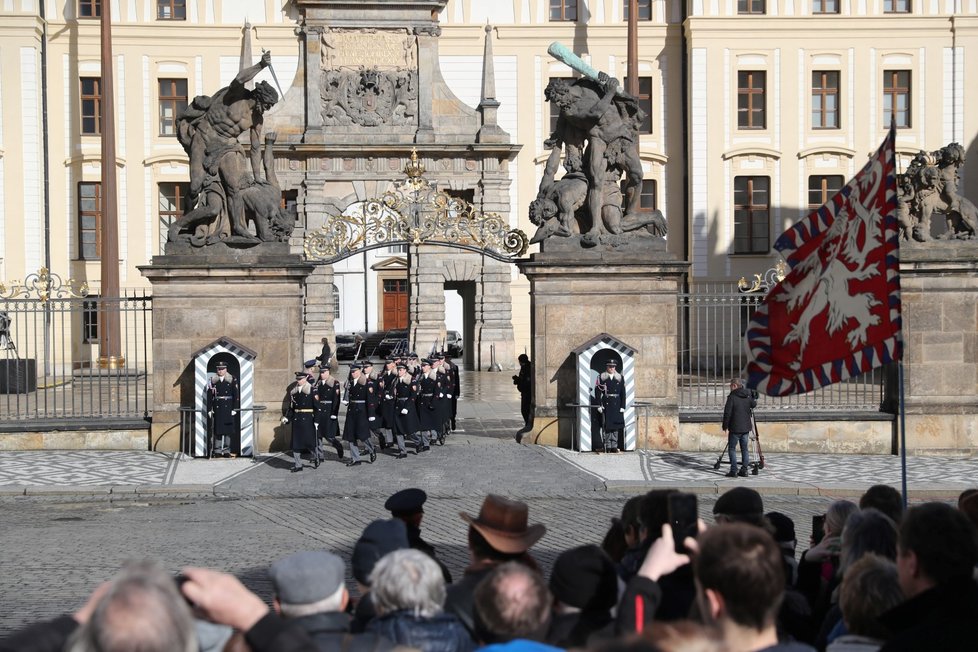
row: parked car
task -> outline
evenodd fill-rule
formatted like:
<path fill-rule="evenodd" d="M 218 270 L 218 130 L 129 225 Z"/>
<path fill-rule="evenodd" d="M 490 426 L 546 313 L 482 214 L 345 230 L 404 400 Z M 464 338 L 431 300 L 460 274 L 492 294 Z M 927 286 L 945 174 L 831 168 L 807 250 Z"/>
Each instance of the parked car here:
<path fill-rule="evenodd" d="M 453 357 L 461 357 L 463 354 L 463 341 L 461 335 L 458 331 L 448 330 L 446 334 L 445 344 L 447 353 Z"/>
<path fill-rule="evenodd" d="M 351 334 L 336 334 L 336 350 L 335 355 L 337 360 L 353 360 L 356 355 L 357 349 L 359 345 L 363 340 L 362 336 L 356 333 Z"/>
<path fill-rule="evenodd" d="M 396 355 L 408 352 L 408 331 L 405 329 L 394 330 L 388 331 L 384 339 L 377 345 L 372 354 L 373 355 L 384 358 L 391 355 Z"/>

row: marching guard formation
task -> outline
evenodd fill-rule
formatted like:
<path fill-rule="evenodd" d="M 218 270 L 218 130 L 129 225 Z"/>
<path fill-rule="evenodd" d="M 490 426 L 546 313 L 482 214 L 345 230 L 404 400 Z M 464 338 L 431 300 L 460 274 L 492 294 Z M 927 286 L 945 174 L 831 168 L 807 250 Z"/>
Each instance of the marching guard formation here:
<path fill-rule="evenodd" d="M 375 370 L 371 360 L 356 361 L 351 365 L 349 377 L 344 383 L 331 375 L 327 359 L 316 374 L 316 360 L 307 361 L 305 371 L 295 373 L 296 381 L 289 389 L 287 408 L 281 420 L 282 424 L 291 424 L 292 473 L 303 470 L 301 455 L 308 451 L 315 469 L 325 460 L 324 443 L 331 445 L 341 460 L 345 459 L 343 442 L 347 442 L 349 455 L 345 466 L 360 466 L 365 454 L 371 463 L 377 462 L 378 451 L 389 449 L 395 459 L 406 459 L 410 448 L 415 455 L 429 451 L 434 444 L 443 445 L 455 428 L 459 385 L 459 368 L 443 353 L 420 360 L 415 352 L 398 358 L 389 358 L 384 361 L 382 370 Z M 341 430 L 340 423 L 340 405 L 347 406 Z"/>

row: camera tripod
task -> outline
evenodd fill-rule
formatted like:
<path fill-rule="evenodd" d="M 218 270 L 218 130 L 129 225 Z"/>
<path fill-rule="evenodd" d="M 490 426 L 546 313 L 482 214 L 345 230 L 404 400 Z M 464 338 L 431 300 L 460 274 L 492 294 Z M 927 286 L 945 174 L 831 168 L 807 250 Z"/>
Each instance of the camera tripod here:
<path fill-rule="evenodd" d="M 751 475 L 758 475 L 759 471 L 765 467 L 765 460 L 761 446 L 755 415 L 753 409 L 750 413 L 752 429 L 748 436 L 749 442 L 748 448 L 751 461 L 749 462 L 750 472 Z M 725 445 L 721 450 L 717 459 L 713 466 L 713 470 L 719 470 L 722 464 L 729 464 L 728 455 L 728 446 Z"/>

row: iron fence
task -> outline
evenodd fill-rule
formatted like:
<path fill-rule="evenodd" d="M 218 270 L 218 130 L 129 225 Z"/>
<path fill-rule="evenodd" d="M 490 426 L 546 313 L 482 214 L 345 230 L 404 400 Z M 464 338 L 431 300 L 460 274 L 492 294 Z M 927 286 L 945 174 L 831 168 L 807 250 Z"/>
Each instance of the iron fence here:
<path fill-rule="evenodd" d="M 86 421 L 111 422 L 142 420 L 150 415 L 148 376 L 152 337 L 152 299 L 142 290 L 129 291 L 119 298 L 93 297 L 37 300 L 32 298 L 0 300 L 0 426 L 11 429 L 84 425 Z M 119 357 L 109 366 L 103 361 L 100 341 L 119 341 Z"/>
<path fill-rule="evenodd" d="M 732 378 L 744 377 L 749 358 L 744 338 L 750 319 L 764 298 L 764 293 L 741 293 L 735 284 L 702 284 L 678 296 L 678 387 L 680 413 L 688 414 L 722 412 Z M 785 397 L 760 396 L 757 411 L 879 413 L 883 399 L 885 369 L 879 368 L 855 378 L 804 394 Z"/>

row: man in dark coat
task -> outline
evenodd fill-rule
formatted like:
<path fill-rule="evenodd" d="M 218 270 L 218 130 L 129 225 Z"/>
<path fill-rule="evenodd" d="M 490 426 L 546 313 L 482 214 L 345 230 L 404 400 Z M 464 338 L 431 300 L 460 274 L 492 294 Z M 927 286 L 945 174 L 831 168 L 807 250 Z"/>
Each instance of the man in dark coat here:
<path fill-rule="evenodd" d="M 752 429 L 752 410 L 757 404 L 756 397 L 752 391 L 747 389 L 742 379 L 732 379 L 730 383 L 730 391 L 725 404 L 722 422 L 722 430 L 728 438 L 728 452 L 730 463 L 730 470 L 726 475 L 730 477 L 747 477 L 749 468 L 749 435 Z M 739 442 L 742 460 L 739 472 L 736 457 L 736 448 Z"/>
<path fill-rule="evenodd" d="M 370 439 L 370 419 L 375 418 L 371 413 L 371 406 L 374 402 L 372 386 L 368 386 L 368 379 L 359 363 L 351 366 L 351 378 L 347 402 L 348 408 L 344 428 L 343 439 L 349 443 L 351 459 L 346 466 L 357 466 L 361 465 L 359 446 L 362 441 L 369 452 L 371 464 L 376 460 L 376 454 Z"/>
<path fill-rule="evenodd" d="M 323 439 L 333 445 L 339 458 L 343 459 L 343 448 L 339 439 L 338 414 L 341 401 L 341 390 L 339 381 L 331 376 L 329 366 L 320 368 L 319 378 L 313 387 L 315 418 L 318 438 L 320 442 L 317 447 L 318 458 L 322 461 L 325 459 L 322 444 Z"/>
<path fill-rule="evenodd" d="M 290 555 L 273 563 L 268 570 L 275 594 L 273 605 L 276 612 L 286 619 L 302 627 L 323 651 L 365 652 L 391 650 L 394 646 L 393 642 L 372 632 L 350 634 L 350 617 L 345 611 L 350 598 L 344 583 L 345 569 L 343 561 L 337 555 L 324 551 L 305 551 Z"/>
<path fill-rule="evenodd" d="M 460 580 L 448 587 L 444 610 L 455 614 L 472 634 L 476 633 L 474 606 L 474 593 L 480 582 L 498 566 L 510 561 L 517 561 L 537 571 L 538 565 L 528 550 L 547 532 L 544 524 L 528 524 L 528 507 L 526 503 L 495 495 L 489 494 L 482 504 L 478 516 L 474 517 L 466 513 L 460 513 L 460 517 L 469 525 L 468 542 L 471 563 Z"/>
<path fill-rule="evenodd" d="M 423 506 L 428 496 L 423 490 L 416 488 L 409 488 L 397 492 L 388 498 L 384 505 L 385 509 L 389 510 L 394 518 L 403 521 L 407 528 L 407 534 L 410 548 L 423 552 L 436 562 L 441 569 L 446 584 L 450 584 L 453 579 L 446 565 L 438 559 L 434 546 L 421 539 L 421 524 L 424 514 Z"/>
<path fill-rule="evenodd" d="M 316 432 L 314 398 L 307 374 L 303 372 L 295 372 L 296 382 L 289 395 L 289 407 L 286 415 L 282 419 L 282 425 L 292 422 L 291 445 L 293 460 L 292 472 L 298 472 L 303 470 L 301 458 L 302 451 L 308 452 L 312 455 L 314 468 L 318 468 L 319 464 L 318 445 Z"/>
<path fill-rule="evenodd" d="M 600 375 L 596 383 L 595 395 L 599 405 L 598 412 L 602 415 L 604 435 L 604 449 L 609 453 L 618 453 L 619 437 L 624 444 L 625 413 L 625 388 L 622 376 L 617 371 L 617 361 L 609 360 L 606 364 L 606 371 Z"/>
<path fill-rule="evenodd" d="M 885 613 L 878 619 L 893 633 L 881 652 L 894 652 L 908 650 L 940 650 L 944 652 L 972 651 L 978 648 L 976 625 L 978 621 L 978 587 L 973 576 L 978 560 L 978 532 L 964 514 L 947 504 L 933 502 L 913 507 L 907 511 L 900 526 L 897 556 L 897 565 L 900 584 L 906 598 L 905 602 Z"/>
<path fill-rule="evenodd" d="M 238 383 L 234 377 L 227 373 L 227 363 L 219 362 L 216 366 L 217 375 L 211 378 L 206 393 L 208 415 L 211 419 L 213 426 L 213 437 L 212 456 L 230 458 L 231 454 L 230 447 L 231 437 L 238 433 L 237 421 L 239 394 Z"/>
<path fill-rule="evenodd" d="M 526 353 L 518 355 L 518 360 L 520 367 L 518 375 L 513 376 L 513 382 L 520 394 L 521 402 L 521 414 L 524 421 L 524 426 L 517 433 L 515 437 L 516 441 L 520 444 L 523 434 L 532 430 L 532 401 L 533 393 L 532 389 L 533 377 L 532 364 Z"/>

